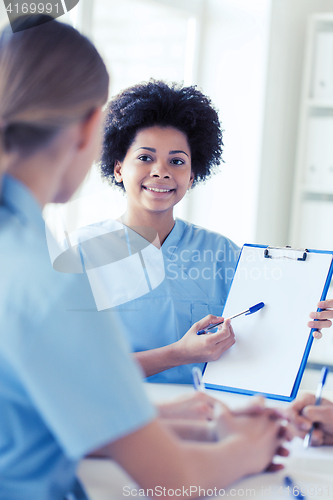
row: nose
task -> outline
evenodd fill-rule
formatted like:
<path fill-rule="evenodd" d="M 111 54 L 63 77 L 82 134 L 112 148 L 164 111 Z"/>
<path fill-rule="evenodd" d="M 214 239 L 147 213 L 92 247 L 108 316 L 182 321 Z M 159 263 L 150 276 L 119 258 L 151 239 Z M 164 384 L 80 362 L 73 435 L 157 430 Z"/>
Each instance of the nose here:
<path fill-rule="evenodd" d="M 167 163 L 166 165 L 165 162 L 161 161 L 157 162 L 153 165 L 153 166 L 150 173 L 150 177 L 161 178 L 170 178 L 171 176 L 167 167 Z"/>

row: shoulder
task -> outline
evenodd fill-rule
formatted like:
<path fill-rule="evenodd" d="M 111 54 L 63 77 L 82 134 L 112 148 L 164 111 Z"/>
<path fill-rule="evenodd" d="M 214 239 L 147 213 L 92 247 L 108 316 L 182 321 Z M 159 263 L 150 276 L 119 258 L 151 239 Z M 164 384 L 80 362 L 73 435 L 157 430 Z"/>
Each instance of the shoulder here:
<path fill-rule="evenodd" d="M 30 227 L 20 224 L 15 217 L 8 216 L 0 232 L 0 272 L 1 276 L 0 291 L 2 318 L 9 315 L 14 317 L 15 315 L 28 318 L 37 324 L 52 307 L 59 297 L 63 296 L 66 288 L 70 287 L 75 275 L 59 273 L 53 269 L 46 242 L 45 234 Z"/>
<path fill-rule="evenodd" d="M 121 222 L 111 219 L 108 219 L 101 221 L 81 227 L 70 233 L 70 239 L 72 244 L 77 244 L 90 239 L 110 233 L 121 230 L 123 230 L 125 226 Z"/>

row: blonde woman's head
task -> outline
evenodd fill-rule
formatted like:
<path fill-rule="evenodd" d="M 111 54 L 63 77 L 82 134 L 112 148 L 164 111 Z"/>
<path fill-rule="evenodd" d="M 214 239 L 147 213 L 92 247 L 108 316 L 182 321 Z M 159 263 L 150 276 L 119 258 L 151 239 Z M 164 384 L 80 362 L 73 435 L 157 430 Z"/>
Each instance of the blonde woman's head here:
<path fill-rule="evenodd" d="M 49 144 L 62 129 L 89 116 L 107 101 L 109 79 L 107 71 L 99 54 L 89 40 L 72 27 L 54 20 L 47 15 L 21 16 L 15 21 L 14 34 L 9 26 L 5 28 L 0 37 L 0 153 L 2 157 L 14 152 L 25 157 L 32 155 Z"/>

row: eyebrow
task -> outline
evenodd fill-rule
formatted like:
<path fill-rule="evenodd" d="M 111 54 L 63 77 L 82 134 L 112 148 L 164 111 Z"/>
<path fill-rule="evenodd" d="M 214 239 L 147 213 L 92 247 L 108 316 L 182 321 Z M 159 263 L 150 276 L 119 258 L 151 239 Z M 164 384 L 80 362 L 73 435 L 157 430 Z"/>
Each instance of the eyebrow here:
<path fill-rule="evenodd" d="M 156 149 L 148 147 L 140 147 L 135 150 L 136 151 L 140 149 L 143 149 L 156 153 Z"/>
<path fill-rule="evenodd" d="M 168 154 L 173 154 L 182 153 L 189 157 L 189 156 L 185 151 L 179 150 L 173 150 L 168 152 L 170 153 Z M 156 149 L 155 148 L 145 147 L 140 147 L 135 150 L 136 151 L 140 149 L 143 149 L 156 153 Z"/>
<path fill-rule="evenodd" d="M 189 156 L 185 151 L 179 150 L 172 150 L 174 151 L 170 151 L 169 154 L 173 154 L 182 153 L 189 157 Z"/>

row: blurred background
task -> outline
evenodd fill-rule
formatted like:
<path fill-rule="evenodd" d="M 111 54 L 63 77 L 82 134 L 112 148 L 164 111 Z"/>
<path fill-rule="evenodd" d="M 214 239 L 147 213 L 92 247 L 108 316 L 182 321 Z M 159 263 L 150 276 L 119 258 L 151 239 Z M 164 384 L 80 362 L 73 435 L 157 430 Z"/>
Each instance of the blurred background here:
<path fill-rule="evenodd" d="M 103 56 L 111 76 L 110 96 L 114 95 L 127 86 L 153 78 L 199 86 L 212 100 L 219 113 L 224 133 L 224 160 L 219 173 L 204 184 L 195 188 L 176 208 L 176 215 L 188 221 L 224 234 L 240 245 L 246 242 L 281 246 L 288 245 L 325 249 L 333 249 L 333 113 L 333 0 L 80 0 L 77 6 L 60 19 L 72 24 L 90 38 Z M 120 216 L 125 211 L 126 201 L 124 195 L 101 180 L 97 167 L 93 166 L 83 185 L 60 214 L 71 230 L 96 221 Z M 313 365 L 328 362 L 333 365 L 333 336 L 331 332 L 311 354 Z M 59 211 L 50 205 L 45 212 L 46 217 L 59 217 Z M 1 22 L 6 20 L 5 7 L 1 1 L 0 8 Z"/>
<path fill-rule="evenodd" d="M 111 76 L 110 96 L 114 95 L 122 89 L 151 77 L 197 85 L 209 96 L 218 110 L 224 133 L 224 160 L 219 173 L 201 186 L 197 186 L 176 208 L 177 215 L 189 221 L 224 234 L 240 245 L 253 242 L 274 245 L 296 244 L 291 235 L 292 215 L 292 204 L 297 157 L 304 56 L 308 37 L 307 29 L 309 16 L 314 13 L 333 13 L 333 0 L 213 0 L 81 0 L 75 8 L 60 19 L 71 23 L 91 39 L 103 56 Z M 94 166 L 79 193 L 74 196 L 80 202 L 70 204 L 71 224 L 75 227 L 97 220 L 122 215 L 127 201 L 117 189 L 110 191 L 106 183 L 101 181 L 98 171 Z M 1 21 L 7 17 L 1 1 Z"/>

